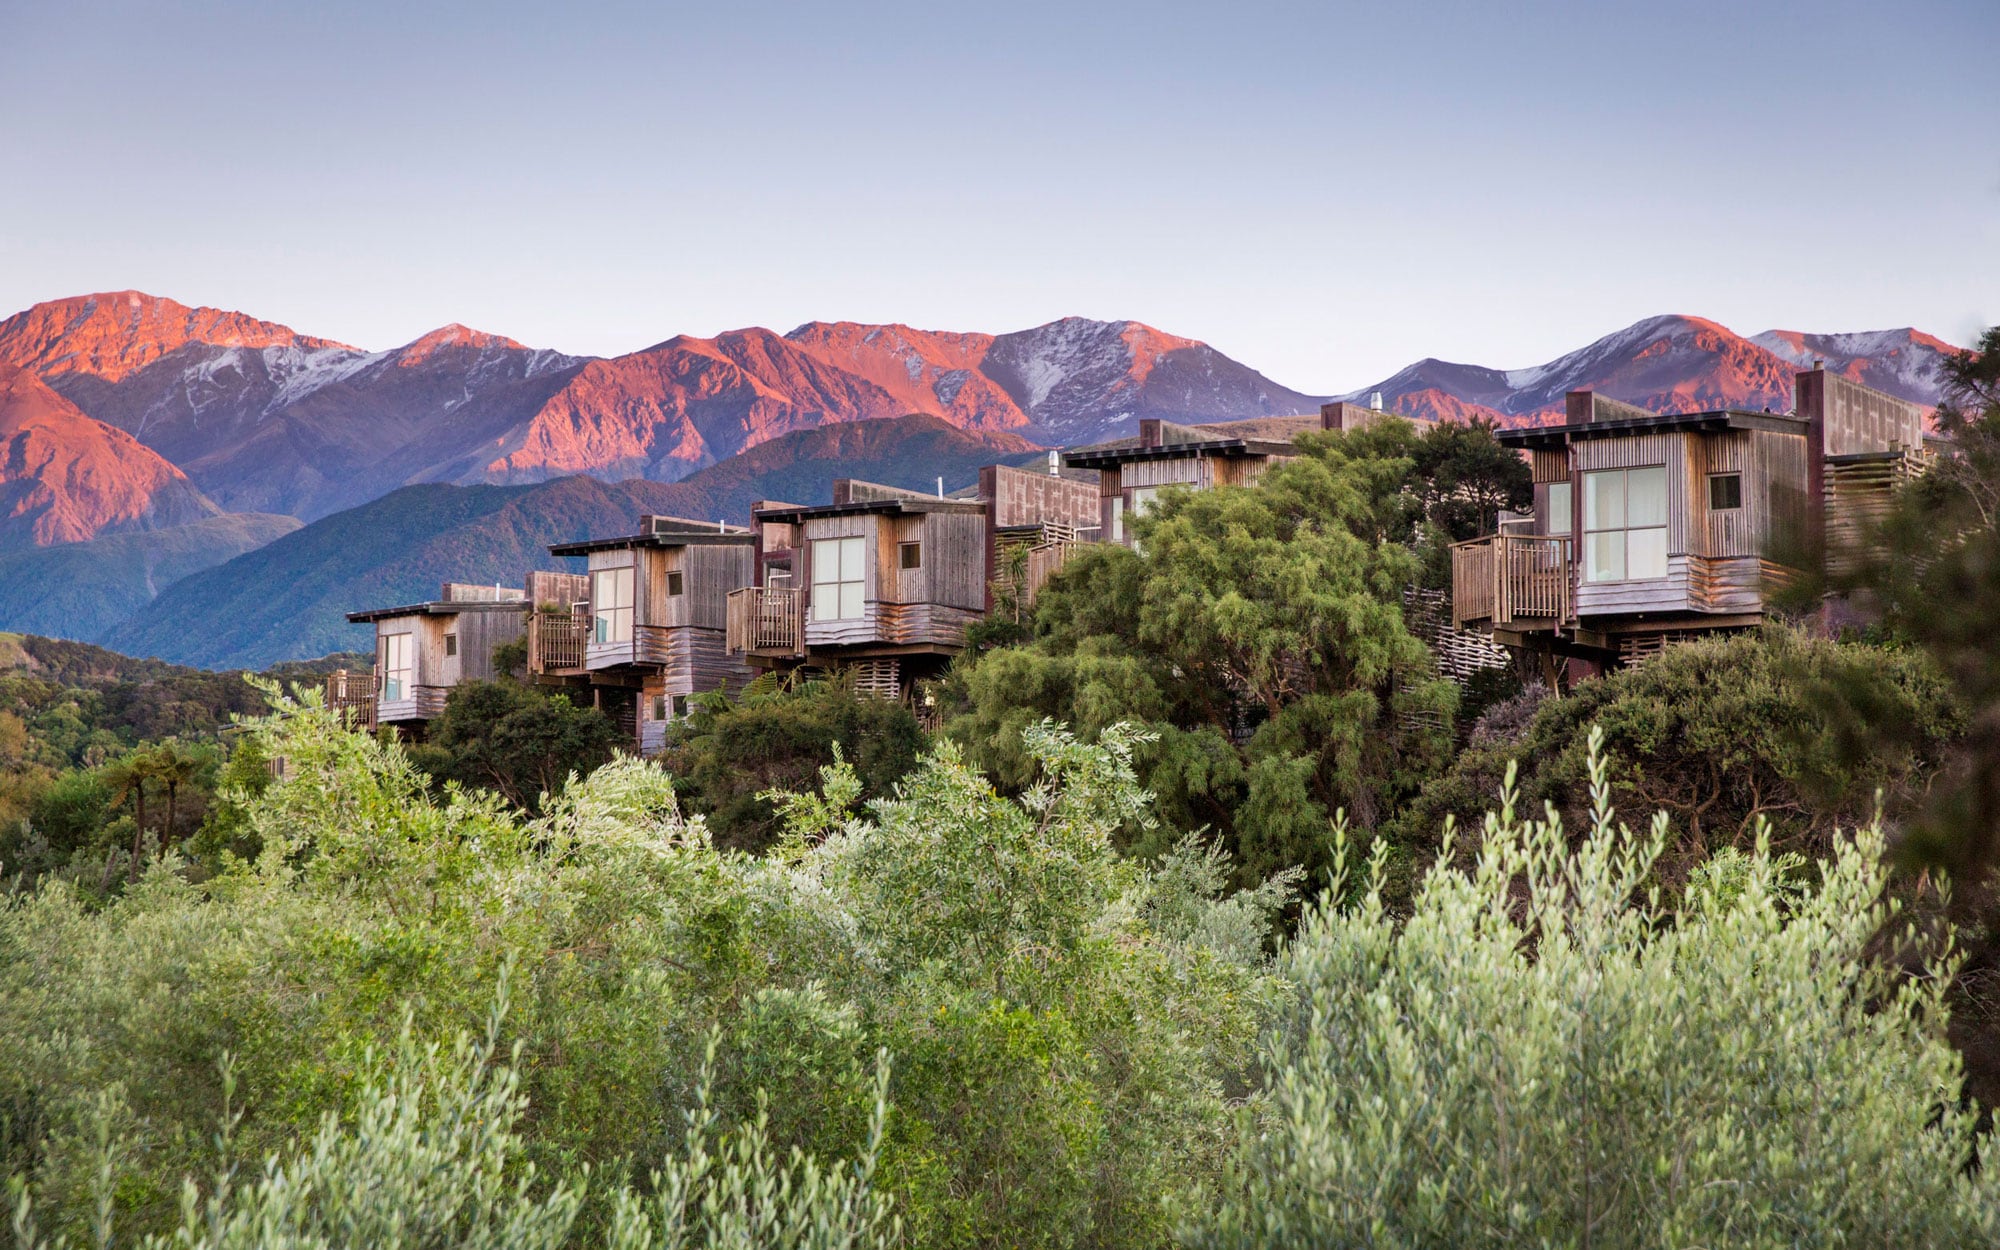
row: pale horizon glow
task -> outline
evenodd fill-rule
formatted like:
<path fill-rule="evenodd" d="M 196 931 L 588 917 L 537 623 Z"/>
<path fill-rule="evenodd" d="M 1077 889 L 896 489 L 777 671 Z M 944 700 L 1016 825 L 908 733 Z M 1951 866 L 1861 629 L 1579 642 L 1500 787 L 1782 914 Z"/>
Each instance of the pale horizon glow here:
<path fill-rule="evenodd" d="M 1651 314 L 1701 315 L 1741 333 L 1916 328 L 1962 344 L 2000 315 L 2000 6 L 1985 0 L 1607 5 L 1580 0 L 1410 5 L 675 5 L 160 5 L 81 2 L 0 7 L 0 102 L 9 126 L 9 194 L 0 197 L 0 317 L 46 299 L 125 288 L 246 313 L 373 350 L 396 346 L 450 321 L 574 354 L 619 355 L 679 335 L 836 319 L 999 334 L 1071 315 L 1140 321 L 1214 346 L 1286 386 L 1321 395 L 1361 389 L 1426 356 L 1504 368 L 1528 368 Z"/>

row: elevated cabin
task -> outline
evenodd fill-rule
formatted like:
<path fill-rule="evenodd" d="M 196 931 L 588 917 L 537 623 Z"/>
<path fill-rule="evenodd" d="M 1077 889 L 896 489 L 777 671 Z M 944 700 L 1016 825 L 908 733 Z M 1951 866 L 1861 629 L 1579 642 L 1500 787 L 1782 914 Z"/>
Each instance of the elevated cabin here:
<path fill-rule="evenodd" d="M 1042 585 L 1083 544 L 1099 539 L 1101 508 L 1098 473 L 1061 467 L 1058 452 L 1051 451 L 1045 473 L 1001 464 L 981 468 L 976 486 L 968 493 L 986 508 L 988 611 L 993 608 L 992 590 L 1010 591 L 1022 607 L 1029 605 Z"/>
<path fill-rule="evenodd" d="M 937 674 L 964 646 L 966 629 L 990 610 L 993 582 L 1011 547 L 1026 545 L 1026 577 L 1047 576 L 1075 543 L 1089 540 L 1098 505 L 1095 484 L 1069 475 L 988 465 L 975 488 L 949 498 L 849 479 L 836 480 L 830 504 L 810 506 L 763 501 L 752 510 L 757 547 L 756 580 L 730 597 L 728 646 L 762 668 L 808 667 L 852 670 L 861 689 L 889 697 L 907 695 L 915 681 Z"/>
<path fill-rule="evenodd" d="M 411 736 L 421 736 L 424 724 L 442 712 L 449 690 L 462 680 L 492 679 L 494 648 L 521 638 L 525 622 L 524 592 L 519 589 L 445 582 L 436 601 L 348 613 L 351 622 L 375 626 L 375 664 L 365 680 L 359 673 L 336 673 L 327 680 L 328 703 L 350 713 L 364 726 L 393 725 Z"/>
<path fill-rule="evenodd" d="M 1504 646 L 1612 662 L 1641 658 L 1678 637 L 1755 625 L 1766 615 L 1768 592 L 1796 573 L 1795 565 L 1825 540 L 1847 533 L 1856 508 L 1876 505 L 1922 453 L 1925 409 L 1817 369 L 1797 375 L 1793 413 L 1727 411 L 1659 415 L 1585 391 L 1568 394 L 1563 424 L 1501 431 L 1498 438 L 1528 455 L 1535 485 L 1533 515 L 1503 522 L 1498 533 L 1453 548 L 1454 621 L 1487 631 Z"/>
<path fill-rule="evenodd" d="M 716 690 L 737 690 L 750 676 L 749 667 L 723 647 L 728 592 L 750 583 L 755 554 L 752 532 L 741 527 L 651 515 L 642 517 L 637 534 L 552 545 L 552 555 L 584 558 L 588 570 L 567 583 L 550 583 L 553 601 L 537 603 L 531 627 L 530 669 L 540 680 L 568 684 L 626 728 L 643 753 L 660 749 L 669 722 L 685 713 L 689 695 Z"/>
<path fill-rule="evenodd" d="M 1064 465 L 1099 473 L 1099 523 L 1102 540 L 1132 545 L 1129 518 L 1147 513 L 1162 489 L 1175 485 L 1195 490 L 1253 482 L 1272 464 L 1297 455 L 1296 440 L 1305 433 L 1354 429 L 1385 416 L 1378 405 L 1362 406 L 1342 401 L 1325 404 L 1317 415 L 1260 418 L 1204 424 L 1181 424 L 1153 418 L 1141 419 L 1138 436 L 1063 452 Z M 1418 418 L 1402 417 L 1426 425 L 1432 423 Z"/>

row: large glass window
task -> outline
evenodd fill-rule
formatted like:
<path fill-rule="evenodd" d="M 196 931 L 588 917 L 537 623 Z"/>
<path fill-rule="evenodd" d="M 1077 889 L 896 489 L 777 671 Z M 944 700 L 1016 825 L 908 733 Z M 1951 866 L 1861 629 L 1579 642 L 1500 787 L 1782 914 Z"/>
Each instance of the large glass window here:
<path fill-rule="evenodd" d="M 1665 466 L 1597 471 L 1584 474 L 1585 579 L 1593 582 L 1655 579 L 1667 576 L 1667 478 Z"/>
<path fill-rule="evenodd" d="M 381 640 L 380 659 L 382 678 L 381 699 L 386 702 L 400 701 L 413 697 L 414 657 L 413 635 L 409 633 L 386 634 Z"/>
<path fill-rule="evenodd" d="M 633 637 L 634 570 L 629 567 L 595 571 L 592 575 L 592 641 L 599 644 L 629 643 Z"/>
<path fill-rule="evenodd" d="M 1547 512 L 1545 520 L 1544 532 L 1549 535 L 1567 536 L 1573 532 L 1573 491 L 1571 482 L 1551 483 L 1547 488 Z"/>
<path fill-rule="evenodd" d="M 812 578 L 811 619 L 816 621 L 860 619 L 863 615 L 864 591 L 864 539 L 859 537 L 814 540 L 812 554 Z"/>

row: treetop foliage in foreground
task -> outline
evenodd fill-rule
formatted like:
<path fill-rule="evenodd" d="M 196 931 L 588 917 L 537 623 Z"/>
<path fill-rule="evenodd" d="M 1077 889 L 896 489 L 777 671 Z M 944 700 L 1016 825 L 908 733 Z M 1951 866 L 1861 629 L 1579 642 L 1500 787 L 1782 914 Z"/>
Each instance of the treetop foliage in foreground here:
<path fill-rule="evenodd" d="M 1994 1233 L 1991 1171 L 1966 1171 L 1974 1144 L 1954 1053 L 1941 1040 L 1948 958 L 1900 980 L 1870 960 L 1868 942 L 1890 922 L 1875 828 L 1840 843 L 1817 876 L 1758 837 L 1695 870 L 1673 915 L 1646 889 L 1666 828 L 1635 837 L 1614 823 L 1604 763 L 1592 762 L 1593 817 L 1581 844 L 1551 819 L 1492 816 L 1471 864 L 1443 855 L 1400 922 L 1384 904 L 1379 854 L 1359 882 L 1343 836 L 1331 840 L 1334 879 L 1275 956 L 1266 940 L 1297 882 L 1284 875 L 1232 894 L 1227 856 L 1160 823 L 1132 768 L 1145 734 L 1114 724 L 1091 746 L 1046 723 L 1026 732 L 1036 770 L 1017 799 L 1001 796 L 944 745 L 883 799 L 858 808 L 859 777 L 835 763 L 815 790 L 774 796 L 784 833 L 759 859 L 718 848 L 657 767 L 622 758 L 542 799 L 539 817 L 453 785 L 437 792 L 397 746 L 341 730 L 308 697 L 251 727 L 260 751 L 289 761 L 283 780 L 230 794 L 258 858 L 191 882 L 171 855 L 99 907 L 58 876 L 0 905 L 0 1170 L 16 1177 L 16 1243 L 357 1246 L 402 1238 L 432 1246 L 911 1246 L 1984 1244 Z M 1119 856 L 1111 843 L 1135 825 L 1170 849 L 1151 864 Z"/>
<path fill-rule="evenodd" d="M 1189 1246 L 1989 1246 L 2000 1232 L 1993 1168 L 1967 1170 L 1979 1147 L 1975 1110 L 1959 1104 L 1960 1066 L 1942 1034 L 1949 961 L 1928 976 L 1897 979 L 1865 954 L 1898 913 L 1884 898 L 1883 835 L 1874 825 L 1838 845 L 1809 889 L 1799 856 L 1770 854 L 1766 840 L 1720 853 L 1697 869 L 1675 912 L 1644 886 L 1669 833 L 1664 815 L 1638 835 L 1615 822 L 1608 771 L 1593 734 L 1589 829 L 1574 839 L 1554 812 L 1540 820 L 1517 816 L 1511 785 L 1467 869 L 1441 858 L 1400 923 L 1385 908 L 1379 856 L 1363 869 L 1359 898 L 1345 897 L 1355 858 L 1341 849 L 1333 889 L 1309 911 L 1278 967 L 1291 989 L 1266 1038 L 1267 1098 L 1253 1117 L 1215 1216 L 1185 1230 Z"/>

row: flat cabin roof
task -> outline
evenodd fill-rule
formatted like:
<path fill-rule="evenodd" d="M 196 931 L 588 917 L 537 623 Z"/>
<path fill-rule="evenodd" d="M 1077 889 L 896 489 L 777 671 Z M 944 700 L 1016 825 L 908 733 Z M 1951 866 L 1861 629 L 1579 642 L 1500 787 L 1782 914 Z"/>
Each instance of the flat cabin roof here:
<path fill-rule="evenodd" d="M 1126 445 L 1104 445 L 1063 452 L 1063 464 L 1077 468 L 1105 468 L 1136 461 L 1181 458 L 1198 455 L 1209 455 L 1227 457 L 1257 455 L 1296 455 L 1299 447 L 1293 442 L 1238 437 L 1188 442 L 1175 442 L 1152 446 Z"/>
<path fill-rule="evenodd" d="M 1705 412 L 1655 415 L 1639 418 L 1496 430 L 1495 439 L 1505 446 L 1528 449 L 1551 450 L 1567 446 L 1572 442 L 1660 432 L 1721 432 L 1733 430 L 1758 430 L 1804 436 L 1809 424 L 1806 418 L 1769 413 L 1753 413 L 1730 410 L 1717 410 Z"/>
<path fill-rule="evenodd" d="M 508 600 L 429 601 L 406 605 L 354 611 L 345 615 L 351 623 L 367 623 L 394 617 L 419 615 L 448 616 L 470 611 L 497 611 L 504 610 L 520 613 L 528 606 L 524 598 Z"/>
<path fill-rule="evenodd" d="M 678 547 L 694 545 L 729 545 L 754 543 L 754 535 L 746 530 L 733 527 L 726 532 L 718 532 L 712 524 L 705 532 L 680 531 L 660 532 L 582 540 L 568 543 L 552 544 L 548 549 L 554 556 L 580 556 L 599 551 L 645 547 Z"/>
<path fill-rule="evenodd" d="M 937 512 L 983 514 L 985 510 L 984 502 L 930 497 L 909 497 L 861 500 L 848 503 L 817 505 L 787 505 L 754 509 L 753 517 L 759 520 L 800 520 L 821 517 L 874 514 L 899 515 Z"/>

